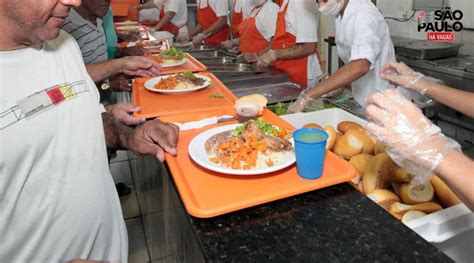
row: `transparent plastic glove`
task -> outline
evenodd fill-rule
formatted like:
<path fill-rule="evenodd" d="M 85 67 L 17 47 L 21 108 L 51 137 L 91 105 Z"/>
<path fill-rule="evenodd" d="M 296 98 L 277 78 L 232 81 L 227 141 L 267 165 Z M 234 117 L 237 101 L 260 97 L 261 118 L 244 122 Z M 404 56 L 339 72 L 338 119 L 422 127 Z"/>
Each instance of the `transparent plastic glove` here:
<path fill-rule="evenodd" d="M 277 59 L 275 51 L 271 49 L 259 57 L 257 64 L 258 67 L 268 67 Z"/>
<path fill-rule="evenodd" d="M 377 93 L 368 99 L 368 105 L 366 111 L 367 118 L 374 120 L 367 125 L 367 130 L 379 140 L 387 146 L 387 152 L 396 163 L 407 170 L 410 173 L 415 175 L 413 183 L 423 183 L 428 180 L 431 173 L 444 159 L 453 149 L 461 149 L 458 143 L 442 134 L 440 129 L 424 116 L 420 109 L 393 89 Z"/>
<path fill-rule="evenodd" d="M 202 33 L 200 33 L 195 36 L 194 37 L 192 40 L 194 45 L 198 45 L 202 44 L 203 41 L 205 37 L 206 36 Z"/>
<path fill-rule="evenodd" d="M 253 63 L 258 61 L 258 55 L 255 53 L 244 53 L 242 54 L 242 58 L 245 62 L 249 63 Z"/>
<path fill-rule="evenodd" d="M 312 103 L 314 99 L 307 95 L 307 90 L 303 90 L 299 95 L 296 101 L 293 103 L 289 105 L 287 112 L 289 114 L 293 113 L 302 112 L 308 105 Z"/>
<path fill-rule="evenodd" d="M 183 34 L 176 37 L 176 42 L 179 43 L 186 43 L 190 41 L 190 39 L 188 35 L 187 34 Z"/>
<path fill-rule="evenodd" d="M 222 42 L 222 46 L 227 49 L 231 49 L 236 45 L 238 44 L 233 40 L 227 40 Z"/>
<path fill-rule="evenodd" d="M 426 93 L 421 90 L 418 90 L 414 84 L 424 77 L 424 75 L 420 73 L 416 72 L 409 67 L 403 63 L 397 63 L 392 62 L 385 64 L 382 68 L 380 72 L 380 76 L 381 78 L 390 82 L 396 86 L 404 87 L 404 88 L 420 92 L 424 95 Z"/>

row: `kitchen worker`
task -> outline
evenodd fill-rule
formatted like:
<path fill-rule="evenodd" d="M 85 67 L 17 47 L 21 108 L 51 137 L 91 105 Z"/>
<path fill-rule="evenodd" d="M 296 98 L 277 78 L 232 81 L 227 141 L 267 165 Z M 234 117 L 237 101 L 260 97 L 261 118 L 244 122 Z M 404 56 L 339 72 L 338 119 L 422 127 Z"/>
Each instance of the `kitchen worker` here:
<path fill-rule="evenodd" d="M 382 92 L 378 92 L 369 98 L 366 114 L 372 121 L 367 126 L 367 130 L 387 146 L 387 151 L 394 161 L 405 168 L 408 172 L 415 175 L 414 180 L 418 179 L 422 181 L 429 180 L 429 175 L 434 172 L 453 189 L 469 208 L 474 211 L 474 161 L 462 153 L 458 143 L 442 134 L 440 129 L 424 116 L 419 108 L 393 89 L 389 89 Z M 470 96 L 462 96 L 456 97 L 461 104 L 470 105 L 471 109 L 465 108 L 467 114 L 472 114 L 472 92 Z M 433 94 L 440 88 L 438 84 L 424 84 L 433 89 Z M 451 90 L 459 95 L 469 95 L 468 92 Z"/>
<path fill-rule="evenodd" d="M 133 129 L 121 124 L 105 111 L 99 102 L 99 95 L 93 81 L 86 71 L 77 43 L 71 36 L 60 29 L 71 8 L 80 4 L 80 0 L 24 0 L 20 1 L 0 1 L 0 29 L 3 35 L 0 39 L 0 107 L 2 114 L 0 118 L 0 229 L 1 236 L 0 257 L 2 262 L 63 262 L 80 259 L 113 262 L 126 262 L 128 258 L 127 232 L 120 204 L 108 166 L 106 149 L 127 149 L 137 154 L 153 154 L 162 162 L 165 151 L 176 155 L 177 126 L 156 120 L 144 123 Z"/>
<path fill-rule="evenodd" d="M 130 56 L 117 59 L 108 60 L 108 53 L 106 37 L 102 23 L 102 19 L 106 14 L 110 5 L 110 0 L 83 0 L 81 6 L 75 8 L 71 10 L 62 27 L 62 29 L 69 33 L 75 38 L 78 43 L 82 53 L 83 60 L 89 73 L 94 81 L 96 82 L 103 99 L 108 99 L 107 104 L 114 102 L 113 96 L 109 96 L 111 91 L 130 91 L 131 89 L 128 75 L 138 74 L 142 76 L 155 76 L 159 74 L 160 65 L 154 61 L 145 57 L 135 56 Z M 130 71 L 130 69 L 139 69 L 138 71 L 134 70 Z"/>
<path fill-rule="evenodd" d="M 167 31 L 171 33 L 176 36 L 188 34 L 187 19 L 187 5 L 186 0 L 155 0 L 146 3 L 137 7 L 138 10 L 146 9 L 150 8 L 159 7 L 160 12 L 159 17 L 159 22 L 154 26 L 154 30 L 159 31 Z"/>
<path fill-rule="evenodd" d="M 322 76 L 322 71 L 319 62 L 317 47 L 317 40 L 318 42 L 317 32 L 319 17 L 316 3 L 313 1 L 291 0 L 283 0 L 277 19 L 276 30 L 271 49 L 259 57 L 257 64 L 262 67 L 267 67 L 273 64 L 276 68 L 288 73 L 293 81 L 305 88 L 319 81 Z"/>
<path fill-rule="evenodd" d="M 366 99 L 377 90 L 383 90 L 389 88 L 389 83 L 380 79 L 378 73 L 383 65 L 389 62 L 396 62 L 395 54 L 388 26 L 383 16 L 374 4 L 369 0 L 316 0 L 319 4 L 319 11 L 323 14 L 329 16 L 336 17 L 336 42 L 338 55 L 345 64 L 344 66 L 340 68 L 331 76 L 313 87 L 302 92 L 296 102 L 289 106 L 289 112 L 297 112 L 303 110 L 312 100 L 320 97 L 325 94 L 338 89 L 343 88 L 352 84 L 352 94 L 356 102 L 364 107 Z"/>
<path fill-rule="evenodd" d="M 229 13 L 229 9 L 228 2 L 223 0 L 197 0 L 198 9 L 196 14 L 197 24 L 195 28 L 190 32 L 188 36 L 177 39 L 178 42 L 185 42 L 192 38 L 193 44 L 198 45 L 203 43 L 207 45 L 219 45 L 229 37 L 230 30 L 226 20 Z"/>
<path fill-rule="evenodd" d="M 232 29 L 232 39 L 236 39 L 239 38 L 239 32 L 238 28 L 242 21 L 249 16 L 251 9 L 252 0 L 233 0 L 232 3 L 231 27 Z"/>
<path fill-rule="evenodd" d="M 223 43 L 226 48 L 232 49 L 238 46 L 238 50 L 244 55 L 244 59 L 248 62 L 256 62 L 259 56 L 268 51 L 271 47 L 270 43 L 275 33 L 277 16 L 279 9 L 278 5 L 270 1 L 262 0 L 249 0 L 252 6 L 249 16 L 239 25 L 240 38 L 229 40 Z"/>

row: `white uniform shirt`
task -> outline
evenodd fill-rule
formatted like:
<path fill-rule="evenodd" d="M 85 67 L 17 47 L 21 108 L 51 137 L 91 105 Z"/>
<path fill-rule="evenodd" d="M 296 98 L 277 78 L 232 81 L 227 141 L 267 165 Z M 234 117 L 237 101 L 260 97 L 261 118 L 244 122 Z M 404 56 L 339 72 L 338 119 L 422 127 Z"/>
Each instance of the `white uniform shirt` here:
<path fill-rule="evenodd" d="M 265 39 L 270 40 L 274 35 L 276 30 L 276 26 L 277 16 L 279 10 L 279 6 L 272 2 L 267 2 L 261 7 L 260 11 L 256 8 L 250 13 L 250 17 L 254 17 L 256 21 L 256 25 L 257 29 L 262 35 Z M 258 15 L 256 17 L 255 16 L 258 11 Z"/>
<path fill-rule="evenodd" d="M 318 42 L 318 34 L 319 14 L 318 7 L 315 1 L 309 0 L 284 0 L 280 8 L 282 12 L 288 3 L 289 5 L 285 15 L 286 25 L 286 31 L 296 36 L 296 43 L 303 43 Z M 323 74 L 316 55 L 314 53 L 308 57 L 307 77 L 308 75 L 308 87 L 312 86 L 319 81 Z"/>
<path fill-rule="evenodd" d="M 74 259 L 85 259 L 124 262 L 128 259 L 127 231 L 123 219 L 120 203 L 109 169 L 101 113 L 104 109 L 99 102 L 99 94 L 91 78 L 87 73 L 76 40 L 62 30 L 58 38 L 33 47 L 11 51 L 0 51 L 0 124 L 0 231 L 1 235 L 0 256 L 2 262 L 62 262 Z M 17 105 L 19 101 L 47 89 L 67 82 L 72 83 L 74 88 L 62 88 L 64 97 L 69 98 L 43 109 L 27 118 Z M 40 93 L 46 96 L 42 98 L 49 102 L 49 97 L 44 93 Z"/>
<path fill-rule="evenodd" d="M 354 99 L 361 105 L 365 106 L 367 98 L 377 90 L 384 90 L 388 88 L 390 84 L 386 81 L 382 80 L 378 75 L 382 66 L 387 63 L 396 61 L 394 49 L 391 39 L 388 26 L 379 10 L 372 4 L 370 0 L 350 0 L 344 12 L 343 17 L 339 16 L 336 19 L 336 40 L 338 55 L 346 64 L 354 60 L 363 59 L 367 59 L 371 64 L 369 72 L 364 76 L 352 83 L 352 91 Z"/>
<path fill-rule="evenodd" d="M 183 34 L 187 34 L 188 30 L 187 25 L 187 5 L 186 0 L 154 0 L 155 5 L 159 8 L 161 8 L 163 1 L 165 1 L 165 7 L 164 12 L 173 12 L 176 14 L 175 15 L 171 20 L 172 23 L 177 26 L 180 27 L 179 34 L 179 35 Z"/>
<path fill-rule="evenodd" d="M 73 36 L 78 43 L 81 50 L 83 59 L 86 64 L 102 62 L 108 60 L 107 46 L 105 33 L 103 28 L 101 19 L 96 19 L 97 26 L 85 19 L 73 9 L 71 9 L 69 14 L 61 28 Z"/>
<path fill-rule="evenodd" d="M 229 9 L 228 2 L 223 0 L 197 0 L 198 5 L 200 1 L 200 6 L 198 6 L 202 9 L 207 7 L 208 5 L 209 4 L 212 10 L 216 13 L 217 17 L 226 16 L 229 14 Z"/>

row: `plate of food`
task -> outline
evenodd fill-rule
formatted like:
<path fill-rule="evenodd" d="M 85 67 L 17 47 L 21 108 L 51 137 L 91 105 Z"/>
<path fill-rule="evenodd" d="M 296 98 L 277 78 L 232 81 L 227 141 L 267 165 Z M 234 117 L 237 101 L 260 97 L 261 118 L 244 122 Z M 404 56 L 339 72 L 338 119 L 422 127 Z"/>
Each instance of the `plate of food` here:
<path fill-rule="evenodd" d="M 192 159 L 199 165 L 210 170 L 221 173 L 237 175 L 252 175 L 263 174 L 277 171 L 285 168 L 295 163 L 296 159 L 294 151 L 294 143 L 290 133 L 283 128 L 264 122 L 262 118 L 255 120 L 250 120 L 242 124 L 236 124 L 217 127 L 203 132 L 192 139 L 189 145 L 188 151 Z"/>
<path fill-rule="evenodd" d="M 194 92 L 207 87 L 211 84 L 211 79 L 206 76 L 198 74 L 194 74 L 191 72 L 185 72 L 185 73 L 170 75 L 162 76 L 150 79 L 144 83 L 144 87 L 148 90 L 161 93 L 168 94 L 182 94 Z"/>
<path fill-rule="evenodd" d="M 163 68 L 174 67 L 179 66 L 185 64 L 187 61 L 186 57 L 184 52 L 180 51 L 175 48 L 172 48 L 161 52 L 157 55 L 153 55 L 149 56 L 148 57 L 158 62 Z"/>
<path fill-rule="evenodd" d="M 140 23 L 136 21 L 134 21 L 126 20 L 128 21 L 116 22 L 115 25 L 120 26 L 133 25 L 137 25 Z"/>
<path fill-rule="evenodd" d="M 161 48 L 163 45 L 163 41 L 161 40 L 145 40 L 141 42 L 141 46 L 142 45 L 144 49 L 152 49 Z"/>
<path fill-rule="evenodd" d="M 118 26 L 117 29 L 117 30 L 122 31 L 138 31 L 143 30 L 145 29 L 141 26 L 139 25 L 126 25 L 122 26 Z"/>

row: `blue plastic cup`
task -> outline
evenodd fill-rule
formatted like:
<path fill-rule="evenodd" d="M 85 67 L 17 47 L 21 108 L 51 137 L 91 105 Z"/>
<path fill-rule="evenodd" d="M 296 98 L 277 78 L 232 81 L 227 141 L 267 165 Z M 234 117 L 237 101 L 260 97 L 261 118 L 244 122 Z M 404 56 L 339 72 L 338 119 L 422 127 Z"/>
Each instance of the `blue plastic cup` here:
<path fill-rule="evenodd" d="M 302 128 L 294 131 L 292 135 L 295 142 L 296 165 L 298 174 L 303 178 L 311 180 L 317 179 L 321 177 L 324 165 L 326 146 L 328 135 L 324 130 L 308 128 Z"/>

